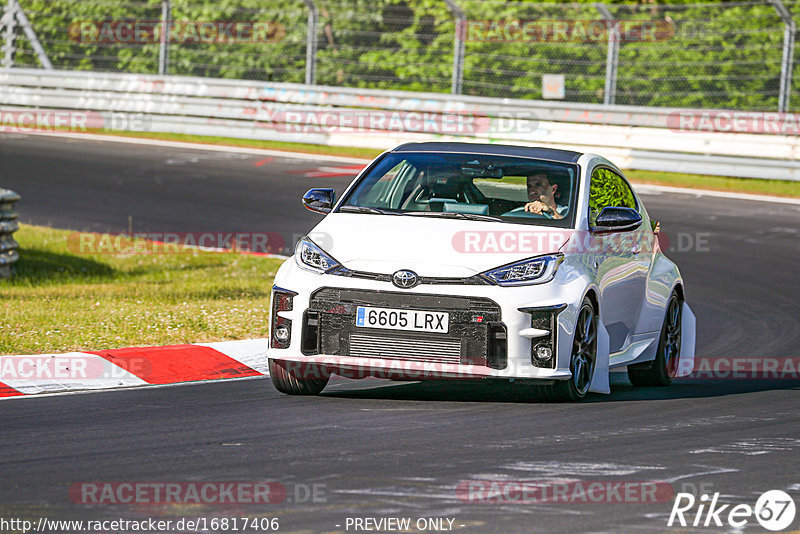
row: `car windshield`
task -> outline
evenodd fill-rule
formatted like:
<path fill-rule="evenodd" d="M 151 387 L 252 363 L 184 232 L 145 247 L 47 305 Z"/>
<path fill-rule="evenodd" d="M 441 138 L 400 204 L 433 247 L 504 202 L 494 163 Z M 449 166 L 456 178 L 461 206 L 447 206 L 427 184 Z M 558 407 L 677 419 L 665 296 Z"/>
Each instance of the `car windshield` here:
<path fill-rule="evenodd" d="M 574 223 L 576 188 L 578 169 L 577 165 L 521 157 L 476 154 L 448 153 L 389 153 L 364 176 L 344 199 L 337 211 L 379 214 L 393 214 L 496 221 L 564 227 L 571 227 Z"/>

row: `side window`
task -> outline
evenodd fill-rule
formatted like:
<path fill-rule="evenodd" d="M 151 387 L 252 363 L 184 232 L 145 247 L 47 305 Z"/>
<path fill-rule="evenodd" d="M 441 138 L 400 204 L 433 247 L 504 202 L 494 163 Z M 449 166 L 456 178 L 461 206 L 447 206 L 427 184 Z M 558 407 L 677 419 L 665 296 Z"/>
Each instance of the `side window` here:
<path fill-rule="evenodd" d="M 590 225 L 594 225 L 597 217 L 603 208 L 611 206 L 614 207 L 625 207 L 637 209 L 636 200 L 630 187 L 621 176 L 606 168 L 596 168 L 593 172 L 591 178 L 589 204 L 589 221 Z"/>

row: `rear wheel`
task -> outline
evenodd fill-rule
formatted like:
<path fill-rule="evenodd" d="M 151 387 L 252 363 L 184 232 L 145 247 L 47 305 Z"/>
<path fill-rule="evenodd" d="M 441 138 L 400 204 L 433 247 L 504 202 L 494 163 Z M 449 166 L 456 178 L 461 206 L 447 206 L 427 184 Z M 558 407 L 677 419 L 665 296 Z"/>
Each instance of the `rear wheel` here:
<path fill-rule="evenodd" d="M 295 364 L 289 367 L 285 361 L 279 360 L 269 359 L 269 371 L 272 382 L 276 389 L 283 393 L 291 395 L 316 395 L 320 393 L 328 383 L 330 377 L 325 368 L 314 364 Z"/>
<path fill-rule="evenodd" d="M 575 401 L 583 399 L 588 394 L 595 368 L 597 353 L 597 315 L 593 305 L 589 299 L 584 299 L 578 317 L 576 324 L 569 367 L 572 374 L 571 379 L 559 381 L 552 385 L 543 387 L 543 393 L 547 399 L 559 401 Z"/>
<path fill-rule="evenodd" d="M 634 386 L 668 386 L 677 374 L 681 345 L 682 302 L 677 293 L 673 291 L 668 304 L 660 337 L 655 360 L 649 363 L 649 367 L 635 365 L 628 367 L 628 376 Z"/>

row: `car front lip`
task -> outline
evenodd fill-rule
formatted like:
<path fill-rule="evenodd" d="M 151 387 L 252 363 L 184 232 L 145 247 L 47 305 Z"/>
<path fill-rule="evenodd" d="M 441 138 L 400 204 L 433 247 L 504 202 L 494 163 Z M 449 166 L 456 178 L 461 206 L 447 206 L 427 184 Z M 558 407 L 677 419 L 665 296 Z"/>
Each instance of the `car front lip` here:
<path fill-rule="evenodd" d="M 311 356 L 290 357 L 288 361 L 295 361 L 301 367 L 306 364 L 315 365 L 319 367 L 325 367 L 329 373 L 334 373 L 345 378 L 363 378 L 367 376 L 374 376 L 380 378 L 411 380 L 442 379 L 476 379 L 499 378 L 514 378 L 503 372 L 499 372 L 488 367 L 480 366 L 427 362 L 331 355 L 315 355 Z M 527 376 L 523 378 L 545 380 L 560 380 L 570 378 L 571 374 L 568 370 L 548 369 L 538 369 L 538 373 L 534 376 Z M 273 358 L 284 360 L 280 356 L 279 351 L 275 351 Z"/>
<path fill-rule="evenodd" d="M 382 282 L 340 276 L 316 274 L 299 268 L 291 258 L 280 268 L 274 283 L 297 292 L 292 312 L 281 312 L 282 316 L 292 320 L 292 340 L 300 340 L 304 310 L 309 309 L 311 293 L 322 287 L 327 287 L 356 290 L 406 292 L 413 294 L 484 297 L 494 300 L 501 308 L 502 320 L 508 331 L 508 366 L 504 369 L 493 369 L 486 367 L 450 364 L 454 368 L 443 370 L 442 377 L 483 378 L 489 377 L 531 379 L 563 379 L 571 377 L 567 361 L 571 347 L 572 332 L 578 305 L 583 295 L 574 293 L 577 288 L 575 284 L 565 284 L 558 273 L 554 280 L 546 284 L 515 287 L 503 287 L 488 285 L 451 285 L 447 284 L 421 285 L 401 291 L 390 282 Z M 559 306 L 567 302 L 567 308 L 558 315 L 556 363 L 556 369 L 535 367 L 531 362 L 530 337 L 522 336 L 521 331 L 531 328 L 530 315 L 519 308 Z M 402 360 L 326 355 L 303 355 L 298 342 L 285 349 L 269 348 L 268 357 L 285 361 L 306 362 L 337 366 L 348 372 L 370 369 L 378 371 L 388 371 L 408 362 Z"/>

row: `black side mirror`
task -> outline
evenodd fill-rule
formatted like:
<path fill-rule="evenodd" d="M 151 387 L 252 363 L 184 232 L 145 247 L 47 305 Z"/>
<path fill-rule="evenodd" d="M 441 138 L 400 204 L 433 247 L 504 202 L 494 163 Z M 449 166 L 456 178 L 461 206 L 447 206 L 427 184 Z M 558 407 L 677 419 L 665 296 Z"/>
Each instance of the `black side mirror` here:
<path fill-rule="evenodd" d="M 328 213 L 333 209 L 335 194 L 335 189 L 311 189 L 303 196 L 302 201 L 303 205 L 309 210 L 320 213 Z"/>
<path fill-rule="evenodd" d="M 642 224 L 642 217 L 635 209 L 622 207 L 605 207 L 598 216 L 595 222 L 595 225 L 592 231 L 601 232 L 608 232 L 629 231 L 634 230 Z"/>

